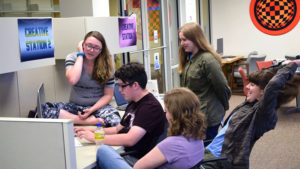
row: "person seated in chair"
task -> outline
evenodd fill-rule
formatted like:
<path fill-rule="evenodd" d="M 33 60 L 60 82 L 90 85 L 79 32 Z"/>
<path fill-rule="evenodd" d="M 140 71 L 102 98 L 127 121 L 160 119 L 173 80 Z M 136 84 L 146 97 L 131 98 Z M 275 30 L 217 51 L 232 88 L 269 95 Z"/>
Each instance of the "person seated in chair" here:
<path fill-rule="evenodd" d="M 166 113 L 166 117 L 169 123 L 168 133 L 168 137 L 159 143 L 148 153 L 143 157 L 134 165 L 133 169 L 155 168 L 162 169 L 166 168 L 179 169 L 189 169 L 201 161 L 204 155 L 204 147 L 203 140 L 205 136 L 207 126 L 206 125 L 205 115 L 199 111 L 200 109 L 200 103 L 197 96 L 192 91 L 187 88 L 176 88 L 178 89 L 173 89 L 167 92 L 164 98 L 164 101 Z M 117 168 L 120 169 L 132 169 L 120 156 L 118 153 L 107 147 L 101 146 L 98 151 L 98 163 L 101 169 Z"/>
<path fill-rule="evenodd" d="M 217 169 L 224 168 L 229 169 L 244 168 L 249 168 L 249 159 L 251 151 L 255 143 L 262 135 L 270 130 L 274 129 L 278 118 L 277 114 L 277 110 L 281 105 L 290 101 L 298 95 L 299 91 L 300 76 L 294 74 L 298 66 L 300 66 L 300 60 L 291 61 L 289 61 L 285 64 L 274 66 L 251 73 L 249 77 L 249 83 L 247 86 L 248 92 L 246 100 L 235 108 L 224 122 L 224 126 L 213 140 L 206 148 L 204 160 L 213 157 L 217 157 L 224 156 L 228 159 L 224 161 L 217 161 L 203 164 L 202 166 L 206 169 Z"/>
<path fill-rule="evenodd" d="M 125 110 L 125 113 L 120 122 L 116 127 L 104 128 L 105 135 L 104 140 L 105 145 L 101 146 L 99 150 L 106 145 L 115 146 L 125 146 L 125 151 L 129 151 L 133 150 L 138 152 L 131 156 L 137 159 L 140 158 L 150 151 L 153 147 L 153 143 L 157 141 L 158 137 L 163 133 L 165 121 L 165 114 L 161 105 L 157 99 L 146 89 L 147 79 L 146 73 L 142 64 L 132 62 L 122 66 L 120 69 L 115 72 L 115 77 L 119 84 L 119 89 L 126 100 L 130 101 Z M 75 127 L 74 130 L 78 137 L 87 139 L 92 142 L 95 142 L 94 137 L 94 128 Z M 106 158 L 100 154 L 102 153 L 97 153 L 97 159 Z"/>

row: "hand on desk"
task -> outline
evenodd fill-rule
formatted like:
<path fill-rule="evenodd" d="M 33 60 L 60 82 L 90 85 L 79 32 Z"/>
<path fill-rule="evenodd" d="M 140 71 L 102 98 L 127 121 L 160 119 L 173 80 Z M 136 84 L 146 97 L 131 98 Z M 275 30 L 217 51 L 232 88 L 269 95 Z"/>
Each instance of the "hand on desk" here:
<path fill-rule="evenodd" d="M 76 136 L 80 138 L 81 139 L 83 138 L 93 143 L 95 142 L 94 135 L 94 129 L 92 128 L 79 127 L 75 127 L 74 129 L 74 133 L 76 133 Z"/>

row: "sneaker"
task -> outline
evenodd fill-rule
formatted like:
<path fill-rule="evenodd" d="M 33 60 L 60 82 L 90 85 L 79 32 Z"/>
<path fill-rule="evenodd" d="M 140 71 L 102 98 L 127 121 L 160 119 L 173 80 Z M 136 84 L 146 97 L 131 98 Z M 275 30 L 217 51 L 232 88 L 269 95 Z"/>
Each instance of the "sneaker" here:
<path fill-rule="evenodd" d="M 28 118 L 37 118 L 37 111 L 35 110 L 30 110 L 28 116 Z"/>

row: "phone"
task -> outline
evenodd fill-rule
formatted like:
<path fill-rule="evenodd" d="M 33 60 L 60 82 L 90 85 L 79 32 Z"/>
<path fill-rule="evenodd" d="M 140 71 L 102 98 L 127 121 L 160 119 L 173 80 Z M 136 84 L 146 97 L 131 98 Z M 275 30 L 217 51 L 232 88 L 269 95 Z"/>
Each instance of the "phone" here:
<path fill-rule="evenodd" d="M 84 115 L 86 113 L 81 109 L 77 110 L 81 112 L 81 115 Z"/>

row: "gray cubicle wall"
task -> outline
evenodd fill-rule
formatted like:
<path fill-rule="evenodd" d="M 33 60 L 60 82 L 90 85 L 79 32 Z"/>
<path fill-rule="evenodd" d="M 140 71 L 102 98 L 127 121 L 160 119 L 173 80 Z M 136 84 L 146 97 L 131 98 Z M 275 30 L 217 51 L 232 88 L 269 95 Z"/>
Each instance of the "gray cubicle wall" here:
<path fill-rule="evenodd" d="M 0 117 L 23 117 L 27 116 L 28 112 L 36 107 L 36 96 L 39 85 L 43 82 L 45 85 L 46 101 L 52 102 L 57 101 L 67 102 L 69 100 L 70 86 L 65 78 L 64 60 L 67 54 L 71 52 L 76 51 L 78 42 L 83 39 L 85 34 L 89 31 L 94 30 L 100 31 L 104 35 L 111 53 L 114 54 L 136 50 L 136 46 L 119 48 L 118 17 L 74 17 L 72 18 L 52 18 L 52 22 L 55 50 L 54 52 L 55 58 L 37 60 L 20 63 L 20 57 L 18 37 L 17 20 L 19 18 L 0 18 L 1 27 L 0 28 L 0 47 L 1 51 L 0 60 L 1 58 L 0 67 Z"/>
<path fill-rule="evenodd" d="M 20 56 L 20 52 L 18 34 L 18 18 L 1 18 L 0 23 L 1 23 L 0 32 L 0 47 L 1 51 L 0 58 L 1 61 L 0 66 L 0 74 L 5 73 L 13 72 L 21 70 L 33 68 L 46 66 L 53 65 L 55 64 L 55 60 L 54 58 L 50 58 L 34 60 L 31 61 L 21 62 Z"/>
<path fill-rule="evenodd" d="M 74 17 L 70 18 L 53 18 L 53 30 L 54 34 L 55 54 L 55 59 L 64 59 L 68 54 L 77 50 L 77 46 L 79 41 L 83 40 L 85 34 L 91 31 L 99 31 L 104 37 L 111 54 L 115 54 L 127 52 L 131 51 L 135 51 L 137 49 L 136 45 L 127 47 L 120 47 L 119 42 L 119 28 L 118 17 Z"/>
<path fill-rule="evenodd" d="M 34 108 L 33 104 L 36 97 L 33 97 L 36 90 L 34 87 L 38 87 L 40 77 L 46 77 L 50 80 L 47 76 L 47 71 L 43 73 L 44 67 L 50 67 L 55 65 L 55 58 L 50 58 L 21 62 L 20 57 L 19 43 L 18 34 L 18 18 L 8 17 L 10 18 L 0 18 L 1 27 L 0 28 L 0 51 L 1 49 L 0 59 L 0 116 L 15 117 L 22 116 L 22 111 L 28 112 L 29 110 Z M 28 70 L 36 70 L 38 69 L 42 69 L 37 71 L 43 76 L 38 76 L 31 74 L 28 76 L 22 76 L 22 72 Z M 30 101 L 30 105 L 26 104 Z M 25 87 L 21 84 L 26 84 Z M 21 80 L 24 79 L 25 83 Z M 38 84 L 35 86 L 35 82 Z"/>
<path fill-rule="evenodd" d="M 78 43 L 83 39 L 86 32 L 85 29 L 85 24 L 84 17 L 75 17 L 71 18 L 52 18 L 53 26 L 55 50 L 55 58 L 58 59 L 65 59 L 67 55 L 68 54 L 76 51 Z"/>
<path fill-rule="evenodd" d="M 3 169 L 70 169 L 76 169 L 76 156 L 74 140 L 73 125 L 73 120 L 44 119 L 13 118 L 0 118 L 0 133 L 1 137 L 0 152 L 0 168 Z"/>
<path fill-rule="evenodd" d="M 114 54 L 126 52 L 138 50 L 136 46 L 122 47 L 120 47 L 119 42 L 119 25 L 118 21 L 119 17 L 85 17 L 85 26 L 86 32 L 88 32 L 94 30 L 101 32 L 105 38 L 106 42 L 111 54 Z"/>

